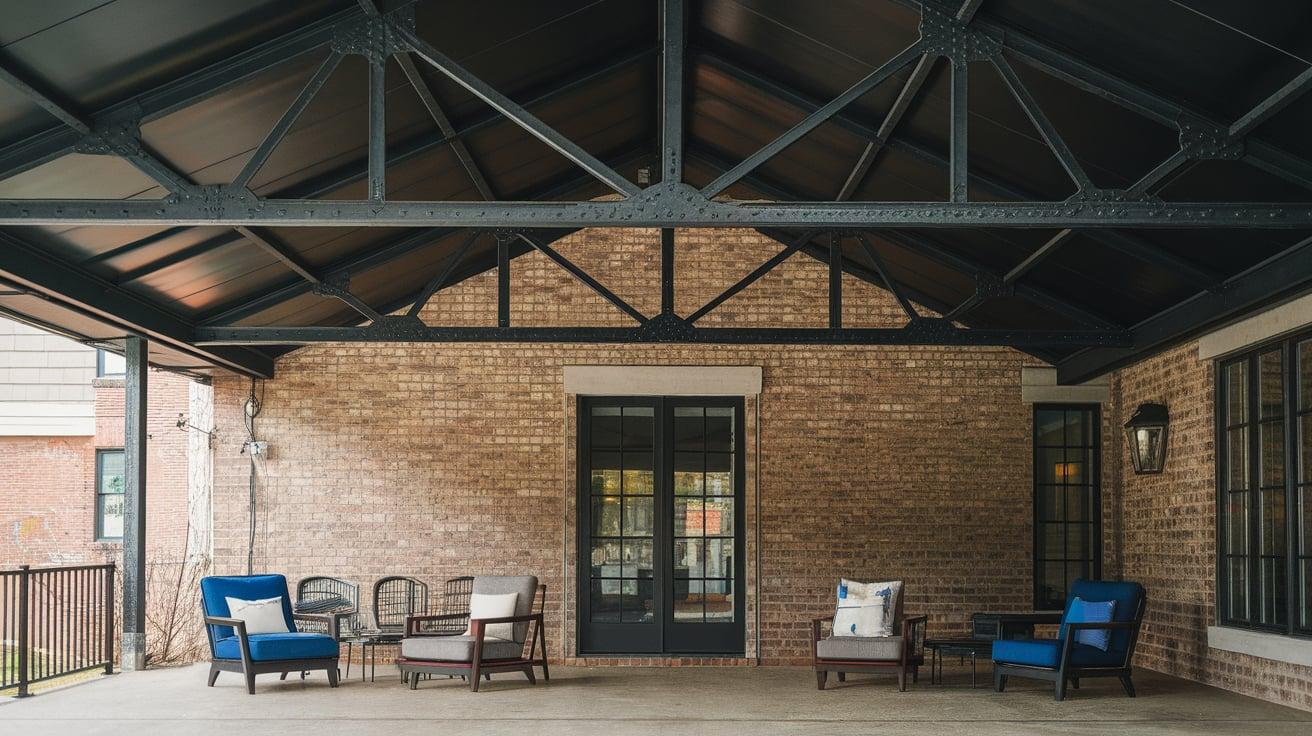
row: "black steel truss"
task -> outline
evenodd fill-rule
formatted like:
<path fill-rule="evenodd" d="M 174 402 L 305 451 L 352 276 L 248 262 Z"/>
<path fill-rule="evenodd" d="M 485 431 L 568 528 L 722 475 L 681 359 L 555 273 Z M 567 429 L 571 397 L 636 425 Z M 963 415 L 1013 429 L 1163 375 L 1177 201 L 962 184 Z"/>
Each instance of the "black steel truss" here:
<path fill-rule="evenodd" d="M 50 112 L 63 126 L 0 150 L 0 179 L 73 151 L 123 157 L 170 192 L 163 200 L 0 200 L 0 225 L 224 225 L 269 252 L 299 279 L 203 318 L 198 328 L 160 313 L 127 312 L 146 318 L 150 335 L 181 346 L 391 339 L 651 342 L 1008 344 L 1018 347 L 1093 346 L 1062 368 L 1068 378 L 1160 339 L 1142 325 L 1129 332 L 1054 295 L 1017 282 L 1079 230 L 1123 253 L 1175 269 L 1204 288 L 1198 299 L 1232 309 L 1236 285 L 1119 229 L 1201 227 L 1279 229 L 1312 227 L 1312 204 L 1260 202 L 1162 202 L 1152 191 L 1176 172 L 1200 160 L 1237 158 L 1312 190 L 1312 165 L 1251 137 L 1252 130 L 1312 88 L 1312 71 L 1304 72 L 1233 122 L 1212 120 L 977 14 L 979 0 L 953 4 L 896 0 L 921 11 L 920 39 L 830 101 L 815 104 L 770 82 L 767 90 L 806 109 L 805 119 L 741 162 L 731 164 L 700 190 L 683 183 L 685 11 L 683 0 L 662 2 L 660 182 L 644 189 L 416 36 L 411 3 L 382 14 L 371 0 L 360 0 L 360 7 L 336 14 L 189 77 L 89 115 L 72 109 L 41 83 L 0 64 L 0 78 Z M 264 70 L 326 46 L 329 54 L 232 183 L 199 187 L 140 142 L 140 124 L 222 91 Z M 323 202 L 324 182 L 279 196 L 258 196 L 246 186 L 345 54 L 360 54 L 370 63 L 367 200 Z M 1003 48 L 1025 62 L 1179 131 L 1180 149 L 1124 190 L 1099 190 L 1002 53 Z M 496 110 L 481 125 L 505 117 L 623 197 L 614 201 L 500 201 L 482 172 L 455 129 L 414 64 L 418 58 Z M 417 321 L 420 308 L 451 279 L 475 239 L 471 236 L 397 318 L 360 300 L 349 290 L 349 274 L 384 263 L 464 227 L 497 231 L 498 328 L 431 328 Z M 967 65 L 970 61 L 989 61 L 1078 189 L 1065 202 L 1046 201 L 968 170 Z M 943 167 L 950 183 L 948 202 L 851 202 L 884 147 L 916 148 L 891 136 L 940 57 L 951 65 L 950 144 L 947 158 L 918 149 L 912 152 Z M 717 196 L 814 129 L 830 120 L 858 130 L 868 143 L 835 197 L 829 202 L 732 202 Z M 697 328 L 693 323 L 800 250 L 830 263 L 830 327 L 822 329 Z M 673 313 L 673 227 L 754 227 L 786 244 L 779 254 L 684 320 Z M 582 227 L 661 227 L 662 312 L 651 318 L 638 311 L 551 247 L 551 237 Z M 527 246 L 536 249 L 638 323 L 632 328 L 527 328 L 510 326 L 509 259 Z M 865 231 L 976 276 L 976 292 L 941 318 L 923 317 L 911 303 L 918 296 L 895 283 Z M 316 272 L 262 227 L 326 225 L 423 227 L 367 255 Z M 903 230 L 964 227 L 1059 228 L 1058 234 L 1006 273 L 998 274 Z M 386 200 L 386 167 L 439 145 L 450 145 L 483 202 L 407 202 Z M 907 327 L 876 330 L 842 328 L 841 274 L 851 270 L 837 244 L 854 236 L 875 269 L 867 275 L 893 292 L 909 318 Z M 1021 294 L 1091 327 L 1076 331 L 965 330 L 951 323 L 988 298 Z M 441 134 L 388 152 L 384 135 L 384 69 L 388 58 L 396 59 Z M 230 323 L 308 291 L 340 299 L 371 323 L 364 327 L 232 327 Z M 868 129 L 841 113 L 851 102 L 914 62 L 915 67 L 877 131 Z M 89 297 L 103 316 L 128 293 L 93 280 L 68 284 L 74 293 Z M 261 356 L 222 352 L 206 358 L 249 372 L 264 372 Z M 28 286 L 51 290 L 46 266 L 19 270 Z M 1263 285 L 1282 293 L 1294 283 L 1288 275 L 1266 270 Z M 970 202 L 972 185 L 981 185 L 1014 201 Z M 176 259 L 232 241 L 226 236 L 183 250 Z M 811 241 L 830 230 L 828 251 Z M 781 228 L 806 228 L 804 235 L 784 236 Z"/>

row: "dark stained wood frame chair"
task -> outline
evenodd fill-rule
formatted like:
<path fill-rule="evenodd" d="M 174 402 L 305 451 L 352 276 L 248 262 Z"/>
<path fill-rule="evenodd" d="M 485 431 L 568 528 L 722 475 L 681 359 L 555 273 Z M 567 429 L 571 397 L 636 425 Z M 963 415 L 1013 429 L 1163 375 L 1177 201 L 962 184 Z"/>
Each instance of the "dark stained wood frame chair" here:
<path fill-rule="evenodd" d="M 531 684 L 536 684 L 533 667 L 541 667 L 543 680 L 550 682 L 544 631 L 544 608 L 547 588 L 545 584 L 538 584 L 536 593 L 537 603 L 536 612 L 525 615 L 482 619 L 468 619 L 471 635 L 475 638 L 472 656 L 469 661 L 451 661 L 415 659 L 399 656 L 396 661 L 402 673 L 403 682 L 412 690 L 417 689 L 420 675 L 459 675 L 468 679 L 472 692 L 478 692 L 481 678 L 495 673 L 522 672 Z M 529 623 L 530 627 L 524 644 L 527 653 L 512 659 L 483 659 L 482 655 L 487 625 L 507 623 Z M 467 619 L 469 613 L 449 613 L 407 617 L 406 636 L 432 636 L 432 626 L 442 630 L 453 621 Z"/>
<path fill-rule="evenodd" d="M 835 672 L 839 681 L 844 683 L 847 673 L 884 673 L 893 672 L 897 674 L 899 690 L 905 692 L 907 672 L 911 674 L 912 682 L 918 682 L 918 668 L 924 664 L 924 644 L 927 616 L 903 616 L 901 623 L 902 648 L 899 659 L 882 660 L 872 659 L 825 659 L 818 656 L 818 643 L 823 639 L 823 626 L 827 621 L 832 628 L 833 615 L 811 619 L 812 637 L 811 649 L 818 690 L 824 690 L 829 672 Z"/>
<path fill-rule="evenodd" d="M 1105 677 L 1118 677 L 1128 697 L 1134 698 L 1137 694 L 1132 681 L 1132 664 L 1134 652 L 1146 607 L 1147 592 L 1140 593 L 1137 609 L 1131 621 L 1092 623 L 1065 623 L 1065 636 L 1061 643 L 1061 658 L 1057 668 L 1051 668 L 994 661 L 994 683 L 996 692 L 1004 692 L 1009 676 L 1054 682 L 1054 699 L 1059 702 L 1064 700 L 1067 684 L 1078 690 L 1080 678 Z M 1113 666 L 1077 666 L 1071 663 L 1071 651 L 1078 632 L 1084 630 L 1129 631 L 1128 645 L 1121 664 Z"/>

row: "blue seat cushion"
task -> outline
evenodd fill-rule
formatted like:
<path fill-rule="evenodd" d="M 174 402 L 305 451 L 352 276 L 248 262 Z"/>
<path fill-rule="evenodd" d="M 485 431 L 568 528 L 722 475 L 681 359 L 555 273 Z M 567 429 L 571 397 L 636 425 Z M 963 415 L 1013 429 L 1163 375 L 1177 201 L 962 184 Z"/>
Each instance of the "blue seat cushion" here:
<path fill-rule="evenodd" d="M 1063 642 L 1053 639 L 1022 639 L 1020 640 L 999 640 L 994 642 L 992 659 L 996 662 L 1054 669 L 1059 668 Z M 1123 654 L 1103 651 L 1095 647 L 1080 643 L 1073 643 L 1071 653 L 1071 664 L 1079 667 L 1120 666 L 1123 661 Z"/>
<path fill-rule="evenodd" d="M 255 661 L 264 661 L 337 657 L 339 653 L 338 642 L 328 635 L 312 633 L 270 633 L 252 635 L 248 637 L 251 659 Z M 219 640 L 215 644 L 215 654 L 218 659 L 241 659 L 240 646 L 237 636 L 230 636 Z"/>

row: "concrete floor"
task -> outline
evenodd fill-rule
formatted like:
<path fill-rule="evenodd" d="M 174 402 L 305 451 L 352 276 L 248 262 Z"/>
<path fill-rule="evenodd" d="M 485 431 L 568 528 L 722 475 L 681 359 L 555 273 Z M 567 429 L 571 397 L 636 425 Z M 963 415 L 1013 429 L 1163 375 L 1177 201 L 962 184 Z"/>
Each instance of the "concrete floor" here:
<path fill-rule="evenodd" d="M 293 734 L 372 736 L 408 733 L 576 735 L 680 734 L 831 735 L 836 733 L 919 734 L 1209 734 L 1274 736 L 1312 733 L 1312 715 L 1150 672 L 1136 674 L 1139 698 L 1127 699 L 1115 681 L 1087 681 L 1060 704 L 1041 683 L 1013 679 L 1004 695 L 985 687 L 969 689 L 969 671 L 947 670 L 947 686 L 930 686 L 926 679 L 899 694 L 891 677 L 854 676 L 819 693 L 810 670 L 791 668 L 553 668 L 551 683 L 531 686 L 519 675 L 499 675 L 475 695 L 458 680 L 430 680 L 412 692 L 402 687 L 396 672 L 379 670 L 377 683 L 350 680 L 334 691 L 319 672 L 305 682 L 260 676 L 255 696 L 247 695 L 239 675 L 223 674 L 214 690 L 205 688 L 206 665 L 113 676 L 0 706 L 0 734 L 137 734 Z"/>

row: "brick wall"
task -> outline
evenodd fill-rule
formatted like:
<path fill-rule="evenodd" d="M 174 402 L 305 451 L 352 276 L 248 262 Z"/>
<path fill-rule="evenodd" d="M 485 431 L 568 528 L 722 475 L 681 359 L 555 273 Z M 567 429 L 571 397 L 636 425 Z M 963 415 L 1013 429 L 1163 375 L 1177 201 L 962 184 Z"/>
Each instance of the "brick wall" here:
<path fill-rule="evenodd" d="M 122 379 L 94 379 L 95 409 L 95 435 L 70 437 L 0 436 L 0 468 L 4 468 L 0 507 L 0 568 L 18 565 L 95 564 L 121 560 L 121 543 L 95 541 L 96 475 L 96 448 L 123 448 L 124 413 Z M 147 512 L 148 556 L 152 562 L 179 560 L 184 554 L 187 518 L 187 448 L 185 435 L 174 427 L 178 414 L 188 410 L 188 379 L 173 374 L 153 371 L 149 374 L 148 413 Z"/>
<path fill-rule="evenodd" d="M 1135 476 L 1127 452 L 1121 452 L 1124 578 L 1142 581 L 1151 596 L 1136 658 L 1138 665 L 1301 708 L 1312 709 L 1312 669 L 1208 648 L 1206 628 L 1215 623 L 1216 486 L 1215 479 L 1214 373 L 1212 361 L 1199 361 L 1197 342 L 1189 343 L 1116 373 L 1112 389 L 1121 414 L 1126 417 L 1142 402 L 1166 402 L 1170 412 L 1170 435 L 1166 470 L 1160 475 Z"/>
<path fill-rule="evenodd" d="M 1020 401 L 1020 367 L 1037 361 L 1004 348 L 472 344 L 354 344 L 305 347 L 279 360 L 276 377 L 256 389 L 265 397 L 256 433 L 273 448 L 258 471 L 256 569 L 283 572 L 294 580 L 313 574 L 332 574 L 368 585 L 385 574 L 411 574 L 431 582 L 466 573 L 536 573 L 549 585 L 548 634 L 553 658 L 573 654 L 574 402 L 562 392 L 561 366 L 572 364 L 711 364 L 763 366 L 759 447 L 749 426 L 749 509 L 759 480 L 761 515 L 748 514 L 748 656 L 754 653 L 757 584 L 760 588 L 761 655 L 766 662 L 799 662 L 809 655 L 806 618 L 831 611 L 835 578 L 907 579 L 907 611 L 928 613 L 935 633 L 962 631 L 972 610 L 1031 607 L 1031 408 Z M 249 460 L 239 453 L 243 432 L 239 407 L 250 381 L 227 377 L 215 383 L 215 411 L 221 438 L 215 454 L 215 568 L 231 573 L 245 570 Z M 798 255 L 707 317 L 705 324 L 825 324 L 826 266 Z M 654 231 L 581 231 L 557 247 L 638 308 L 652 314 L 659 306 L 658 236 Z M 705 230 L 678 233 L 678 311 L 686 315 L 777 251 L 780 246 L 750 232 Z M 626 318 L 536 253 L 512 262 L 513 325 L 626 324 Z M 441 292 L 423 312 L 432 324 L 495 324 L 495 275 L 489 272 Z M 846 324 L 896 326 L 905 320 L 893 299 L 880 289 L 846 279 Z M 755 564 L 757 534 L 762 541 L 759 576 Z"/>

